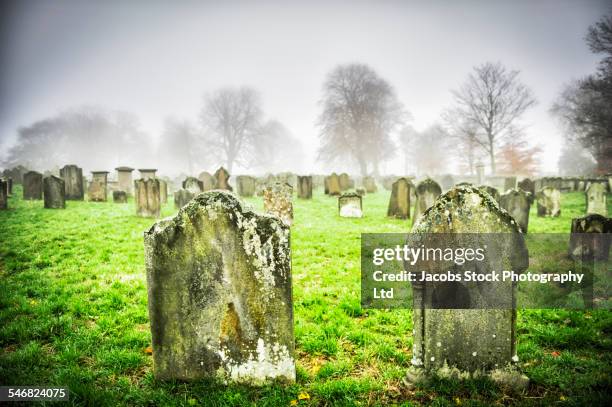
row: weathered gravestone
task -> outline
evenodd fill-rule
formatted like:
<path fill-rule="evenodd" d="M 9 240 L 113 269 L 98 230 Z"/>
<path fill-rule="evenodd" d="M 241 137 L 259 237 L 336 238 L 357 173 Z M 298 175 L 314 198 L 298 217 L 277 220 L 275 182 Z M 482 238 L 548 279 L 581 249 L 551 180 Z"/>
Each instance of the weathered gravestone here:
<path fill-rule="evenodd" d="M 341 194 L 341 190 L 340 186 L 339 177 L 336 173 L 332 173 L 327 179 L 327 191 L 328 195 L 332 196 L 336 196 Z"/>
<path fill-rule="evenodd" d="M 496 202 L 500 202 L 500 194 L 497 189 L 491 186 L 486 185 L 482 185 L 478 187 L 478 188 L 489 194 Z"/>
<path fill-rule="evenodd" d="M 114 168 L 117 172 L 117 190 L 121 191 L 125 191 L 126 193 L 131 195 L 133 192 L 133 185 L 132 174 L 133 168 L 125 166 Z"/>
<path fill-rule="evenodd" d="M 160 200 L 161 204 L 163 204 L 167 203 L 168 195 L 168 181 L 165 180 L 160 178 L 159 180 L 158 178 L 160 185 Z"/>
<path fill-rule="evenodd" d="M 518 183 L 518 188 L 526 192 L 528 192 L 533 196 L 531 197 L 535 197 L 535 182 L 528 178 L 525 178 Z"/>
<path fill-rule="evenodd" d="M 297 176 L 297 187 L 298 191 L 297 192 L 298 198 L 305 199 L 312 199 L 313 181 L 313 176 Z"/>
<path fill-rule="evenodd" d="M 198 179 L 203 182 L 202 183 L 203 187 L 203 192 L 215 189 L 215 180 L 213 176 L 209 173 L 205 171 L 199 174 Z"/>
<path fill-rule="evenodd" d="M 266 213 L 274 215 L 280 218 L 287 225 L 291 226 L 293 221 L 293 207 L 292 202 L 293 188 L 287 183 L 276 182 L 266 187 L 263 192 L 264 210 Z"/>
<path fill-rule="evenodd" d="M 158 179 L 154 178 L 150 178 L 146 179 L 139 179 L 134 181 L 136 212 L 139 217 L 152 217 L 156 218 L 159 217 L 161 204 L 160 199 L 160 183 Z"/>
<path fill-rule="evenodd" d="M 295 381 L 296 374 L 294 352 L 290 241 L 290 228 L 274 216 L 259 215 L 245 208 L 234 195 L 224 191 L 210 191 L 197 196 L 173 218 L 161 220 L 145 233 L 145 258 L 148 287 L 148 305 L 152 337 L 154 376 L 159 379 L 196 380 L 211 377 L 254 385 L 260 385 L 273 380 Z"/>
<path fill-rule="evenodd" d="M 174 204 L 176 209 L 179 209 L 183 207 L 197 195 L 192 192 L 192 191 L 184 189 L 180 189 L 180 190 L 174 192 Z"/>
<path fill-rule="evenodd" d="M 145 180 L 152 179 L 156 178 L 156 173 L 157 169 L 149 168 L 138 169 L 139 173 L 140 171 L 141 179 Z"/>
<path fill-rule="evenodd" d="M 405 381 L 410 387 L 432 375 L 450 375 L 456 378 L 466 377 L 473 373 L 488 372 L 493 380 L 506 380 L 520 388 L 526 386 L 528 379 L 512 369 L 511 364 L 518 361 L 516 350 L 516 310 L 513 306 L 516 298 L 516 287 L 511 281 L 494 283 L 465 281 L 453 283 L 433 280 L 412 282 L 414 331 L 412 366 Z M 489 195 L 474 187 L 467 186 L 455 188 L 438 198 L 433 206 L 427 210 L 414 226 L 407 242 L 409 247 L 449 247 L 453 249 L 477 248 L 487 244 L 494 246 L 487 249 L 483 261 L 466 261 L 462 270 L 473 270 L 478 274 L 487 274 L 494 270 L 514 270 L 517 274 L 522 272 L 528 267 L 528 252 L 522 236 L 514 220 L 493 201 Z M 441 258 L 420 258 L 415 265 L 404 264 L 412 270 L 423 270 L 429 275 L 446 274 L 448 270 L 460 271 L 453 259 Z M 454 296 L 456 305 L 439 307 Z"/>
<path fill-rule="evenodd" d="M 63 179 L 58 177 L 52 176 L 44 177 L 43 184 L 44 208 L 53 209 L 65 209 L 65 183 Z"/>
<path fill-rule="evenodd" d="M 119 190 L 115 190 L 112 194 L 114 203 L 127 203 L 128 199 L 128 197 L 127 192 Z"/>
<path fill-rule="evenodd" d="M 97 202 L 105 202 L 107 199 L 107 179 L 108 171 L 92 171 L 92 177 L 93 177 L 88 189 L 89 200 Z"/>
<path fill-rule="evenodd" d="M 9 177 L 7 179 L 6 177 L 7 187 L 7 193 L 8 195 L 12 195 L 13 191 L 13 178 Z"/>
<path fill-rule="evenodd" d="M 202 192 L 203 192 L 203 182 L 198 179 L 199 178 L 191 177 L 187 177 L 182 183 L 182 188 L 187 190 L 194 194 L 198 194 Z"/>
<path fill-rule="evenodd" d="M 570 240 L 568 253 L 571 258 L 578 260 L 609 260 L 610 245 L 612 241 L 612 219 L 598 214 L 591 214 L 584 217 L 572 219 Z M 606 237 L 601 236 L 589 239 L 589 234 L 606 234 Z"/>
<path fill-rule="evenodd" d="M 68 200 L 84 200 L 84 182 L 82 173 L 82 169 L 75 165 L 67 165 L 60 169 L 60 176 L 64 181 L 66 186 L 65 197 Z"/>
<path fill-rule="evenodd" d="M 339 216 L 347 218 L 363 218 L 362 197 L 356 193 L 344 193 L 338 197 Z"/>
<path fill-rule="evenodd" d="M 393 183 L 391 188 L 392 190 L 388 207 L 387 216 L 402 219 L 406 219 L 410 218 L 410 191 L 411 183 L 405 178 L 399 178 Z"/>
<path fill-rule="evenodd" d="M 242 197 L 250 197 L 254 196 L 256 188 L 256 181 L 255 177 L 250 176 L 246 175 L 241 175 L 236 177 L 236 183 L 238 194 Z"/>
<path fill-rule="evenodd" d="M 227 190 L 231 191 L 233 190 L 229 183 L 230 173 L 222 167 L 221 167 L 215 172 L 214 176 L 215 182 L 215 187 L 216 189 Z"/>
<path fill-rule="evenodd" d="M 350 187 L 350 179 L 348 175 L 349 174 L 343 173 L 338 176 L 338 180 L 340 188 L 340 191 L 347 191 Z"/>
<path fill-rule="evenodd" d="M 529 214 L 531 205 L 533 200 L 531 194 L 522 190 L 513 189 L 509 189 L 506 193 L 501 195 L 499 202 L 500 206 L 508 212 L 519 225 L 523 233 L 527 233 L 528 231 Z"/>
<path fill-rule="evenodd" d="M 600 183 L 591 183 L 585 192 L 586 202 L 586 214 L 598 214 L 603 216 L 607 216 L 607 197 L 606 186 Z"/>
<path fill-rule="evenodd" d="M 35 171 L 30 171 L 23 175 L 23 200 L 42 200 L 43 178 L 42 174 Z"/>
<path fill-rule="evenodd" d="M 419 183 L 416 187 L 416 199 L 413 218 L 415 223 L 423 212 L 428 208 L 433 205 L 435 201 L 441 194 L 441 188 L 433 179 L 427 178 Z"/>
<path fill-rule="evenodd" d="M 560 190 L 550 187 L 545 187 L 536 194 L 537 206 L 537 215 L 540 217 L 558 217 L 560 214 Z"/>
<path fill-rule="evenodd" d="M 371 193 L 376 193 L 377 191 L 377 186 L 374 177 L 369 176 L 365 176 L 364 178 L 363 176 L 362 182 L 363 186 L 368 194 Z"/>
<path fill-rule="evenodd" d="M 4 210 L 8 209 L 8 185 L 7 181 L 2 178 L 0 178 L 0 210 Z"/>

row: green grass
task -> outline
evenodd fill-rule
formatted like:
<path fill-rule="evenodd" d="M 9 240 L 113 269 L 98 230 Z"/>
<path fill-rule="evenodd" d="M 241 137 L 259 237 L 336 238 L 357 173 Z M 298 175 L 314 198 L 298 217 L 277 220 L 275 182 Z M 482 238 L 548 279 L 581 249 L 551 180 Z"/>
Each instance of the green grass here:
<path fill-rule="evenodd" d="M 147 350 L 151 343 L 148 321 L 142 234 L 154 221 L 135 217 L 133 205 L 68 201 L 66 210 L 44 210 L 41 201 L 22 201 L 19 185 L 9 203 L 11 210 L 0 212 L 0 385 L 62 385 L 70 387 L 73 405 L 288 405 L 303 392 L 311 397 L 298 405 L 488 405 L 492 404 L 563 405 L 601 405 L 607 403 L 611 386 L 612 313 L 605 311 L 532 310 L 518 312 L 518 347 L 521 369 L 532 379 L 526 395 L 508 392 L 485 379 L 459 382 L 441 379 L 410 392 L 401 387 L 401 380 L 410 364 L 412 341 L 412 314 L 410 310 L 363 310 L 360 306 L 360 233 L 365 232 L 407 232 L 411 222 L 385 218 L 389 193 L 385 191 L 364 197 L 365 218 L 344 219 L 337 216 L 337 200 L 317 193 L 312 201 L 295 200 L 295 222 L 292 228 L 292 255 L 297 371 L 297 383 L 291 386 L 271 385 L 259 389 L 204 381 L 195 383 L 157 382 L 152 376 L 152 359 Z M 564 194 L 560 218 L 537 218 L 533 209 L 529 228 L 531 232 L 569 232 L 571 218 L 585 213 L 582 193 Z M 173 215 L 174 209 L 170 203 L 164 207 L 162 216 Z M 260 198 L 246 200 L 260 210 Z"/>

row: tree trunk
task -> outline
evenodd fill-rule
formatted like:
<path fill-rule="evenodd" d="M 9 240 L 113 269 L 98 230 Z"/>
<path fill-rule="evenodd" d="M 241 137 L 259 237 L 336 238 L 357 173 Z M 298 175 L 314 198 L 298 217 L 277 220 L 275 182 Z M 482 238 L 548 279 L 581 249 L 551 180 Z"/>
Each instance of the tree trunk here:
<path fill-rule="evenodd" d="M 490 157 L 491 173 L 492 175 L 496 175 L 496 167 L 495 158 L 494 145 L 493 141 L 495 140 L 493 138 L 490 134 L 489 139 L 489 151 Z"/>

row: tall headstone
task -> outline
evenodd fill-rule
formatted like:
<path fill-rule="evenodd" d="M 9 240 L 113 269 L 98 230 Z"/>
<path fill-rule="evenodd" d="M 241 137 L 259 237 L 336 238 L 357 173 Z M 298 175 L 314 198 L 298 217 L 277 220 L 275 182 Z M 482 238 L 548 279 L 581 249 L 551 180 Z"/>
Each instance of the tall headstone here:
<path fill-rule="evenodd" d="M 112 192 L 113 198 L 113 202 L 116 203 L 127 203 L 128 201 L 128 197 L 126 191 L 116 190 Z"/>
<path fill-rule="evenodd" d="M 229 183 L 230 173 L 222 167 L 221 167 L 215 172 L 214 176 L 215 180 L 215 187 L 216 189 L 227 190 L 231 191 L 233 190 Z"/>
<path fill-rule="evenodd" d="M 506 193 L 501 195 L 499 202 L 500 206 L 508 212 L 519 225 L 523 234 L 528 232 L 529 215 L 530 209 L 533 199 L 531 194 L 520 189 L 510 189 L 506 191 Z"/>
<path fill-rule="evenodd" d="M 185 189 L 180 189 L 180 190 L 174 192 L 174 204 L 176 209 L 179 209 L 183 207 L 196 196 L 196 194 L 189 190 Z"/>
<path fill-rule="evenodd" d="M 67 165 L 60 169 L 60 177 L 64 180 L 66 188 L 65 197 L 68 200 L 84 200 L 84 182 L 82 173 L 82 169 L 75 165 Z"/>
<path fill-rule="evenodd" d="M 35 171 L 30 171 L 23 175 L 23 200 L 42 200 L 43 184 L 43 178 L 42 174 Z"/>
<path fill-rule="evenodd" d="M 313 181 L 313 176 L 297 176 L 297 187 L 298 191 L 297 192 L 298 198 L 305 199 L 312 199 Z"/>
<path fill-rule="evenodd" d="M 141 178 L 145 180 L 152 179 L 156 178 L 156 173 L 157 169 L 147 168 L 137 170 L 140 172 Z"/>
<path fill-rule="evenodd" d="M 129 195 L 133 194 L 133 186 L 132 171 L 135 169 L 125 166 L 114 168 L 117 172 L 117 188 L 121 191 L 125 191 Z"/>
<path fill-rule="evenodd" d="M 256 188 L 256 181 L 255 177 L 246 175 L 241 175 L 236 177 L 236 185 L 238 194 L 242 197 L 250 197 L 254 196 Z"/>
<path fill-rule="evenodd" d="M 202 183 L 204 192 L 215 189 L 215 180 L 213 176 L 209 173 L 205 171 L 199 174 L 198 178 Z"/>
<path fill-rule="evenodd" d="M 266 187 L 263 194 L 264 208 L 265 212 L 279 217 L 287 225 L 291 226 L 293 222 L 293 207 L 292 202 L 293 188 L 287 183 L 276 182 Z"/>
<path fill-rule="evenodd" d="M 161 202 L 160 201 L 160 181 L 156 178 L 149 178 L 145 179 L 139 179 L 134 181 L 135 200 L 136 208 L 136 214 L 141 217 L 151 217 L 158 218 L 160 215 Z"/>
<path fill-rule="evenodd" d="M 410 183 L 407 179 L 402 177 L 396 180 L 392 185 L 392 190 L 388 207 L 387 216 L 402 219 L 406 219 L 410 218 Z"/>
<path fill-rule="evenodd" d="M 97 202 L 105 202 L 107 199 L 107 181 L 108 171 L 92 171 L 92 180 L 89 186 L 88 190 L 89 200 Z"/>
<path fill-rule="evenodd" d="M 8 209 L 8 183 L 5 179 L 1 178 L 0 179 L 0 210 L 4 210 Z"/>
<path fill-rule="evenodd" d="M 600 183 L 591 183 L 585 192 L 586 202 L 586 214 L 598 214 L 607 217 L 607 195 L 606 186 Z"/>
<path fill-rule="evenodd" d="M 377 192 L 377 186 L 374 177 L 369 176 L 365 176 L 362 181 L 363 185 L 363 186 L 368 194 Z"/>
<path fill-rule="evenodd" d="M 560 214 L 560 201 L 561 195 L 559 190 L 551 187 L 545 187 L 536 194 L 537 206 L 537 213 L 539 217 L 558 217 Z"/>
<path fill-rule="evenodd" d="M 44 208 L 53 209 L 65 209 L 65 181 L 61 178 L 53 176 L 44 177 L 43 184 Z"/>
<path fill-rule="evenodd" d="M 339 176 L 335 173 L 333 173 L 328 177 L 327 182 L 328 195 L 332 196 L 336 196 L 341 194 L 340 184 L 339 180 Z"/>
<path fill-rule="evenodd" d="M 499 203 L 500 201 L 500 194 L 497 189 L 491 186 L 486 185 L 482 185 L 478 188 L 489 194 L 495 201 Z"/>
<path fill-rule="evenodd" d="M 363 218 L 362 197 L 356 193 L 344 193 L 338 197 L 338 202 L 339 216 L 347 218 Z"/>
<path fill-rule="evenodd" d="M 198 194 L 202 192 L 203 192 L 203 182 L 198 179 L 199 178 L 191 177 L 187 177 L 182 183 L 182 188 L 187 190 L 194 194 Z"/>
<path fill-rule="evenodd" d="M 144 235 L 149 314 L 152 337 L 154 375 L 158 379 L 196 380 L 210 378 L 259 386 L 274 379 L 294 383 L 296 376 L 294 349 L 290 240 L 290 228 L 274 217 L 257 214 L 245 208 L 234 195 L 224 191 L 209 191 L 196 197 L 174 217 L 159 221 Z"/>
<path fill-rule="evenodd" d="M 432 206 L 435 201 L 441 194 L 441 187 L 433 179 L 427 178 L 419 183 L 416 187 L 416 199 L 414 211 L 414 222 L 416 222 L 426 209 Z"/>
<path fill-rule="evenodd" d="M 168 183 L 169 182 L 164 179 L 158 178 L 160 185 L 160 201 L 162 205 L 167 203 L 168 195 Z"/>
<path fill-rule="evenodd" d="M 341 192 L 347 191 L 350 187 L 350 178 L 348 174 L 346 173 L 341 173 L 338 177 L 339 184 Z"/>
<path fill-rule="evenodd" d="M 518 188 L 526 192 L 528 192 L 533 196 L 531 197 L 535 197 L 535 182 L 528 178 L 525 178 L 518 183 Z"/>

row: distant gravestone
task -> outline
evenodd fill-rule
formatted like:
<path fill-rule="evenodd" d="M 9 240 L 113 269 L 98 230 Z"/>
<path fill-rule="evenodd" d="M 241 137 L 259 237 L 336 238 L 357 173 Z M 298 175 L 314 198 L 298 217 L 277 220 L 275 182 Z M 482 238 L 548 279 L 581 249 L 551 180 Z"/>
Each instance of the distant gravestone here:
<path fill-rule="evenodd" d="M 447 174 L 441 177 L 440 182 L 441 187 L 444 191 L 448 191 L 450 189 L 455 185 L 455 181 L 452 175 Z"/>
<path fill-rule="evenodd" d="M 370 176 L 365 176 L 362 181 L 363 185 L 363 186 L 368 194 L 377 192 L 377 187 L 376 182 L 374 178 Z"/>
<path fill-rule="evenodd" d="M 203 192 L 203 182 L 198 179 L 199 178 L 191 177 L 187 177 L 182 183 L 182 188 L 187 190 L 194 194 L 198 194 L 202 192 Z"/>
<path fill-rule="evenodd" d="M 128 199 L 127 196 L 128 198 L 127 192 L 119 190 L 116 190 L 112 192 L 113 198 L 113 202 L 116 203 L 127 203 Z"/>
<path fill-rule="evenodd" d="M 246 175 L 241 175 L 236 177 L 236 183 L 238 194 L 242 197 L 251 197 L 255 195 L 256 189 L 256 181 L 255 177 L 250 176 Z"/>
<path fill-rule="evenodd" d="M 215 189 L 215 178 L 209 173 L 205 171 L 201 173 L 200 173 L 198 177 L 198 178 L 202 183 L 204 192 L 207 191 Z"/>
<path fill-rule="evenodd" d="M 160 185 L 160 200 L 161 204 L 165 204 L 167 203 L 168 195 L 168 183 L 167 181 L 163 179 L 159 179 Z"/>
<path fill-rule="evenodd" d="M 574 259 L 579 260 L 609 260 L 610 245 L 612 241 L 612 219 L 598 214 L 591 214 L 584 217 L 572 219 L 569 249 L 569 256 Z M 611 234 L 605 238 L 597 238 L 589 239 L 586 234 L 593 234 Z"/>
<path fill-rule="evenodd" d="M 297 192 L 298 198 L 305 199 L 312 199 L 313 181 L 313 176 L 297 176 Z"/>
<path fill-rule="evenodd" d="M 340 189 L 343 193 L 343 191 L 347 191 L 350 187 L 350 179 L 348 175 L 349 174 L 343 173 L 339 175 L 338 178 Z"/>
<path fill-rule="evenodd" d="M 291 226 L 293 222 L 293 207 L 292 202 L 293 188 L 288 183 L 275 182 L 265 188 L 263 193 L 264 209 L 265 212 L 279 217 L 287 225 Z"/>
<path fill-rule="evenodd" d="M 505 192 L 511 189 L 515 189 L 516 187 L 516 177 L 512 176 L 513 177 L 506 177 L 504 181 L 504 188 L 503 192 Z"/>
<path fill-rule="evenodd" d="M 586 214 L 598 214 L 606 217 L 608 213 L 607 212 L 607 199 L 606 186 L 600 183 L 591 183 L 585 192 L 586 202 Z"/>
<path fill-rule="evenodd" d="M 535 182 L 528 178 L 525 178 L 518 183 L 518 188 L 526 192 L 528 192 L 533 196 L 531 197 L 535 197 Z"/>
<path fill-rule="evenodd" d="M 157 169 L 149 168 L 144 168 L 138 170 L 141 176 L 141 179 L 147 180 L 156 178 L 156 173 Z"/>
<path fill-rule="evenodd" d="M 582 192 L 586 191 L 585 190 L 585 181 L 583 180 L 579 180 L 577 184 L 577 191 Z"/>
<path fill-rule="evenodd" d="M 60 169 L 60 177 L 64 180 L 66 187 L 65 198 L 68 200 L 84 200 L 84 182 L 82 173 L 82 169 L 75 165 L 67 165 Z"/>
<path fill-rule="evenodd" d="M 89 200 L 96 202 L 105 202 L 107 199 L 107 179 L 108 171 L 92 171 L 92 181 L 89 186 L 88 190 Z"/>
<path fill-rule="evenodd" d="M 8 195 L 12 195 L 13 191 L 13 178 L 10 177 L 6 179 L 7 185 L 7 191 Z"/>
<path fill-rule="evenodd" d="M 339 216 L 347 218 L 363 218 L 362 197 L 355 193 L 344 193 L 338 197 Z"/>
<path fill-rule="evenodd" d="M 44 177 L 43 184 L 44 208 L 53 209 L 65 209 L 65 183 L 63 179 L 58 177 L 52 176 Z"/>
<path fill-rule="evenodd" d="M 23 200 L 41 200 L 43 193 L 43 178 L 42 174 L 35 171 L 30 171 L 23 175 Z"/>
<path fill-rule="evenodd" d="M 486 185 L 482 185 L 478 188 L 489 194 L 495 201 L 499 203 L 500 201 L 500 194 L 497 189 L 491 186 Z"/>
<path fill-rule="evenodd" d="M 131 195 L 133 192 L 133 184 L 132 173 L 134 169 L 130 167 L 125 166 L 114 168 L 117 172 L 117 190 L 121 191 L 125 191 L 127 194 Z"/>
<path fill-rule="evenodd" d="M 536 194 L 537 206 L 537 213 L 539 217 L 558 217 L 560 214 L 560 190 L 550 187 L 545 187 Z"/>
<path fill-rule="evenodd" d="M 160 181 L 156 178 L 150 178 L 146 179 L 139 179 L 134 181 L 136 212 L 139 217 L 152 217 L 156 218 L 160 216 L 160 209 L 161 205 L 160 198 Z"/>
<path fill-rule="evenodd" d="M 497 372 L 518 361 L 516 350 L 516 309 L 511 307 L 498 309 L 484 308 L 482 304 L 497 304 L 502 296 L 503 303 L 513 304 L 516 297 L 516 288 L 511 281 L 496 283 L 456 282 L 451 293 L 447 281 L 433 278 L 429 281 L 412 282 L 414 330 L 412 365 L 405 380 L 409 386 L 443 369 L 457 369 L 462 373 L 490 372 L 490 377 L 494 380 L 500 376 Z M 478 273 L 488 273 L 492 270 L 514 270 L 518 275 L 528 267 L 528 252 L 523 238 L 514 220 L 482 191 L 474 187 L 466 186 L 454 188 L 438 199 L 433 207 L 425 213 L 413 228 L 407 243 L 411 247 L 432 247 L 431 242 L 443 238 L 446 247 L 464 248 L 468 242 L 476 247 L 482 247 L 484 243 L 493 243 L 495 247 L 494 255 L 486 255 L 483 261 L 474 262 L 474 269 Z M 414 266 L 430 275 L 444 274 L 456 264 L 452 261 L 422 258 Z M 456 309 L 441 308 L 434 305 L 445 300 L 454 293 L 462 305 Z M 524 388 L 528 381 L 526 377 L 511 371 L 503 377 L 513 376 L 510 382 L 521 383 L 517 387 Z M 504 234 L 504 239 L 491 238 L 489 234 Z"/>
<path fill-rule="evenodd" d="M 4 210 L 8 209 L 8 183 L 5 179 L 1 178 L 0 179 L 0 210 Z"/>
<path fill-rule="evenodd" d="M 274 217 L 257 214 L 244 208 L 234 195 L 224 191 L 209 191 L 196 197 L 174 217 L 157 222 L 144 236 L 149 309 L 155 378 L 165 380 L 195 380 L 211 378 L 254 385 L 261 385 L 274 380 L 294 382 L 296 377 L 294 346 L 290 248 L 290 228 Z"/>
<path fill-rule="evenodd" d="M 435 201 L 441 194 L 441 188 L 433 179 L 427 178 L 419 183 L 416 187 L 416 199 L 414 213 L 414 222 L 416 222 L 423 212 L 427 209 L 432 206 Z"/>
<path fill-rule="evenodd" d="M 500 206 L 508 212 L 519 225 L 523 233 L 527 233 L 528 229 L 530 207 L 532 203 L 532 198 L 529 193 L 519 189 L 509 189 L 506 193 L 501 195 L 499 202 Z"/>
<path fill-rule="evenodd" d="M 477 176 L 477 183 L 479 184 L 483 184 L 485 180 L 484 168 L 485 168 L 483 163 L 479 162 L 478 162 L 475 167 L 476 168 Z"/>
<path fill-rule="evenodd" d="M 174 204 L 176 209 L 179 209 L 183 207 L 197 195 L 192 192 L 192 191 L 184 189 L 180 189 L 180 190 L 174 192 Z"/>
<path fill-rule="evenodd" d="M 387 216 L 402 219 L 406 219 L 410 218 L 410 182 L 405 178 L 398 178 L 392 185 L 392 190 L 388 207 Z"/>
<path fill-rule="evenodd" d="M 233 190 L 229 183 L 230 173 L 222 167 L 221 167 L 215 172 L 214 176 L 215 180 L 215 187 L 216 189 L 227 190 L 231 191 Z"/>
<path fill-rule="evenodd" d="M 341 193 L 339 178 L 339 177 L 336 173 L 332 173 L 327 179 L 327 185 L 328 195 L 335 196 L 340 195 Z"/>
<path fill-rule="evenodd" d="M 361 187 L 357 188 L 356 187 L 355 192 L 356 194 L 362 197 L 366 195 L 366 191 L 365 188 Z"/>

